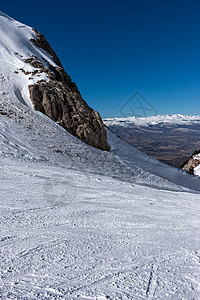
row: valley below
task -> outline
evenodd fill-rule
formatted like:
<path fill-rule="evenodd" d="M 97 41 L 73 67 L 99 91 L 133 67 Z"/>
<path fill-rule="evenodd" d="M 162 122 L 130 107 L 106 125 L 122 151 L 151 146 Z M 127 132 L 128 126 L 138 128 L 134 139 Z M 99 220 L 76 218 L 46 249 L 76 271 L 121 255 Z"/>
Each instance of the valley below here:
<path fill-rule="evenodd" d="M 125 141 L 134 147 L 158 160 L 170 165 L 180 168 L 189 158 L 195 151 L 200 149 L 200 121 L 195 123 L 187 124 L 178 124 L 178 119 L 176 124 L 161 123 L 155 124 L 150 124 L 147 126 L 139 125 L 135 124 L 135 126 L 123 126 L 119 123 L 113 124 L 109 120 L 109 127 L 118 135 Z M 107 126 L 107 122 L 105 119 L 105 123 Z"/>

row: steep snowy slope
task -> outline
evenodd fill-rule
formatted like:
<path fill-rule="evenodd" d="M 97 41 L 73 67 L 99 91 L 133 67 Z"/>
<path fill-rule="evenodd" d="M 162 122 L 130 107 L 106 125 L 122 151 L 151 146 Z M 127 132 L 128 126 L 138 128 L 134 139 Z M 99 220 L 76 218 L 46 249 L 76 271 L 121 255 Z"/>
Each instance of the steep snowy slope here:
<path fill-rule="evenodd" d="M 111 151 L 107 152 L 96 149 L 80 141 L 44 115 L 29 108 L 20 103 L 17 104 L 5 95 L 1 95 L 3 100 L 0 106 L 0 153 L 2 157 L 18 158 L 22 160 L 36 161 L 61 166 L 68 166 L 66 167 L 110 176 L 131 182 L 136 182 L 142 184 L 169 189 L 176 189 L 190 188 L 196 190 L 200 190 L 199 177 L 191 176 L 185 171 L 170 167 L 153 159 L 125 143 L 108 130 L 108 141 L 111 147 Z"/>
<path fill-rule="evenodd" d="M 30 107 L 33 107 L 33 103 L 31 102 L 30 97 L 28 86 L 38 82 L 43 79 L 48 80 L 46 72 L 40 73 L 33 77 L 25 73 L 33 73 L 35 70 L 35 68 L 29 64 L 24 61 L 34 55 L 40 59 L 46 66 L 49 63 L 56 67 L 56 64 L 53 60 L 51 56 L 46 52 L 40 48 L 37 48 L 34 44 L 29 41 L 32 39 L 36 39 L 36 33 L 29 27 L 13 19 L 1 12 L 0 13 L 0 62 L 1 72 L 10 84 L 10 88 L 7 89 L 7 93 L 15 100 L 24 103 Z"/>
<path fill-rule="evenodd" d="M 0 12 L 0 75 L 1 85 L 4 86 L 4 79 L 10 83 L 5 88 L 8 96 L 17 102 L 20 102 L 45 114 L 55 121 L 72 134 L 88 144 L 103 150 L 109 150 L 106 133 L 102 120 L 98 112 L 91 109 L 83 99 L 76 85 L 65 71 L 59 59 L 43 35 L 34 29 L 20 23 Z"/>

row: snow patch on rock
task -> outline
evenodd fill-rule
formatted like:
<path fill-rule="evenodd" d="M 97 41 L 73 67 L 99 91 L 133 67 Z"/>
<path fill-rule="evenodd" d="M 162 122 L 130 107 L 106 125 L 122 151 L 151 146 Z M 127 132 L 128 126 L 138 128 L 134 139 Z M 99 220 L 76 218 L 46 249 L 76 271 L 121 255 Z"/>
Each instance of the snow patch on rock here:
<path fill-rule="evenodd" d="M 17 101 L 20 101 L 21 98 L 25 104 L 30 107 L 34 107 L 30 99 L 29 91 L 28 86 L 42 80 L 48 81 L 47 75 L 45 73 L 41 73 L 36 76 L 32 77 L 31 75 L 36 69 L 24 61 L 29 58 L 34 56 L 46 63 L 56 66 L 56 65 L 52 58 L 48 53 L 43 50 L 36 47 L 30 40 L 32 39 L 36 39 L 36 34 L 31 27 L 25 25 L 11 18 L 4 13 L 0 12 L 0 69 L 5 78 L 9 84 L 10 88 L 7 88 L 7 93 L 11 97 Z M 17 94 L 12 91 L 18 91 Z M 20 92 L 20 99 L 18 96 Z"/>

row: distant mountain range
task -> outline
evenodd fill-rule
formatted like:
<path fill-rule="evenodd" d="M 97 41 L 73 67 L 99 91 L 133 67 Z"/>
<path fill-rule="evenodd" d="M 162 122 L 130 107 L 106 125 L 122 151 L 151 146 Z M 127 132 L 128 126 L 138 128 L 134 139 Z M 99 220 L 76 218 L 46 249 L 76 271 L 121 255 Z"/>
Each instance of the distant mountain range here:
<path fill-rule="evenodd" d="M 177 114 L 173 115 L 161 115 L 143 118 L 132 117 L 124 118 L 110 118 L 104 120 L 104 124 L 110 128 L 114 132 L 122 138 L 122 139 L 143 152 L 163 162 L 176 167 L 181 167 L 195 151 L 200 149 L 200 116 L 195 116 Z"/>

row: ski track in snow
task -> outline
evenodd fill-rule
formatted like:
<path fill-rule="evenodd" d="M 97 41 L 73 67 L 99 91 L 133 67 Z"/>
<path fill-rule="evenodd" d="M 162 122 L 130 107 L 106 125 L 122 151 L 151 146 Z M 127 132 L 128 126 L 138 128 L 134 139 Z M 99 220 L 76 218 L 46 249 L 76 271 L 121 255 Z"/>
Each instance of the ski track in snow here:
<path fill-rule="evenodd" d="M 84 144 L 72 136 L 46 117 L 24 106 L 20 103 L 17 104 L 3 95 L 4 100 L 0 105 L 0 145 L 1 203 L 0 212 L 1 218 L 0 267 L 1 285 L 0 294 L 2 299 L 139 299 L 188 299 L 199 299 L 200 282 L 199 221 L 199 193 L 189 189 L 191 177 L 184 172 L 176 173 L 174 168 L 166 167 L 176 182 L 184 183 L 185 177 L 188 187 L 184 188 L 151 173 L 156 168 L 161 176 L 165 171 L 160 164 L 121 142 L 109 133 L 109 140 L 112 146 L 111 153 L 105 153 Z"/>
<path fill-rule="evenodd" d="M 88 299 L 199 299 L 200 277 L 199 227 L 200 223 L 199 216 L 200 211 L 199 195 L 187 193 L 156 190 L 152 188 L 133 185 L 116 180 L 95 175 L 88 180 L 87 174 L 81 174 L 76 171 L 55 168 L 34 163 L 21 162 L 5 159 L 1 165 L 1 239 L 0 243 L 1 263 L 1 294 L 3 299 L 74 299 L 84 297 Z M 66 193 L 66 201 L 53 203 L 46 198 L 44 190 L 46 179 L 56 172 L 57 179 L 55 186 L 57 199 Z M 73 179 L 76 184 L 77 190 L 75 197 L 70 198 L 70 184 L 65 191 L 63 179 L 69 177 Z"/>
<path fill-rule="evenodd" d="M 133 148 L 133 152 L 109 133 L 109 138 L 112 148 L 110 153 L 102 152 L 82 143 L 46 117 L 6 98 L 0 106 L 0 146 L 1 201 L 0 208 L 1 222 L 0 257 L 1 265 L 0 269 L 1 283 L 0 295 L 2 299 L 156 299 L 195 299 L 199 299 L 200 282 L 199 219 L 199 192 L 189 189 L 190 177 L 185 173 L 172 173 L 176 170 L 167 166 L 167 170 L 173 170 L 171 174 L 177 181 L 182 182 L 188 177 L 188 188 L 184 188 L 140 168 L 146 168 L 151 164 L 151 170 L 154 171 L 155 162 Z M 158 163 L 157 169 L 162 169 L 163 164 Z"/>

